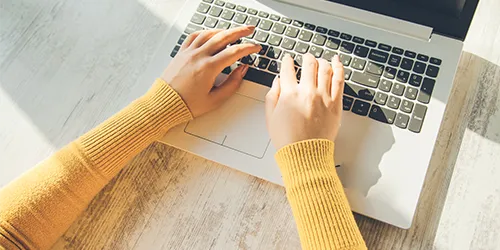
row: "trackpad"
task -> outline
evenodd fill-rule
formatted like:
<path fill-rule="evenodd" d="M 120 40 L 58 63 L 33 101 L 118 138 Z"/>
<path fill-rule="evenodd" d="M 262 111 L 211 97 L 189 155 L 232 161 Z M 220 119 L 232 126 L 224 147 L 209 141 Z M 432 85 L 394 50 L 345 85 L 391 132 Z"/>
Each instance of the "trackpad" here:
<path fill-rule="evenodd" d="M 270 142 L 265 122 L 265 111 L 264 102 L 245 96 L 239 94 L 235 94 L 218 109 L 195 119 L 186 125 L 185 132 L 228 148 L 259 158 L 263 157 Z"/>

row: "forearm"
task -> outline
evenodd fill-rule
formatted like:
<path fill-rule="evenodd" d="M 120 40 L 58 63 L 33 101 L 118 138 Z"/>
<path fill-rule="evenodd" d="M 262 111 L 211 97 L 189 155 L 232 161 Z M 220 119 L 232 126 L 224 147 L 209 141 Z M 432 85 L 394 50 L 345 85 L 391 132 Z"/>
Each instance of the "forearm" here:
<path fill-rule="evenodd" d="M 341 183 L 336 173 L 333 156 L 334 147 L 333 142 L 326 140 L 308 140 L 286 146 L 277 152 L 276 158 L 282 173 L 288 197 L 296 222 L 303 249 L 367 249 L 355 221 L 351 211 Z"/>
<path fill-rule="evenodd" d="M 5 187 L 0 192 L 0 246 L 15 246 L 22 248 L 47 249 L 63 234 L 93 198 L 134 156 L 145 148 L 153 141 L 160 138 L 168 129 L 178 124 L 192 119 L 191 114 L 182 100 L 167 84 L 158 80 L 147 94 L 135 101 L 117 114 L 56 153 Z"/>

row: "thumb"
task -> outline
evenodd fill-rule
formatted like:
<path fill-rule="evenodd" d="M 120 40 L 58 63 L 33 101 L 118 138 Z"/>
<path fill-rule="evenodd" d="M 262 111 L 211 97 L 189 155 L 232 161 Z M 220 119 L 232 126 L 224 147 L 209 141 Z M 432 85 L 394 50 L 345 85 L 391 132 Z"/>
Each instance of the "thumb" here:
<path fill-rule="evenodd" d="M 244 76 L 248 69 L 248 65 L 241 65 L 230 73 L 226 80 L 217 87 L 211 91 L 210 96 L 216 106 L 221 104 L 236 92 L 240 85 Z"/>
<path fill-rule="evenodd" d="M 277 75 L 273 80 L 272 86 L 269 92 L 267 93 L 266 98 L 265 104 L 266 114 L 266 120 L 269 120 L 276 106 L 279 99 L 281 89 L 280 86 L 280 79 Z"/>

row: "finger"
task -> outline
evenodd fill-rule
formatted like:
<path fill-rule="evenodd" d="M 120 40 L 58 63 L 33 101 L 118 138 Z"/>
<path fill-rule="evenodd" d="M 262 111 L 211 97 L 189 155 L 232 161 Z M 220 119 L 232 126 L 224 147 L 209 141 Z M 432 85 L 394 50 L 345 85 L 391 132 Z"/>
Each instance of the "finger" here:
<path fill-rule="evenodd" d="M 226 67 L 231 65 L 241 58 L 251 54 L 259 52 L 262 46 L 255 44 L 249 43 L 245 43 L 231 46 L 223 50 L 214 56 L 212 59 L 214 63 L 213 64 L 220 68 L 220 71 Z"/>
<path fill-rule="evenodd" d="M 333 73 L 331 91 L 331 95 L 334 102 L 338 102 L 340 106 L 344 89 L 344 69 L 342 64 L 339 59 L 338 55 L 335 55 L 332 59 L 332 63 Z"/>
<path fill-rule="evenodd" d="M 218 33 L 212 37 L 203 45 L 202 49 L 207 51 L 208 54 L 212 55 L 225 48 L 227 45 L 232 43 L 243 37 L 250 35 L 255 30 L 255 26 L 243 26 L 241 27 L 235 28 L 223 31 Z"/>
<path fill-rule="evenodd" d="M 316 59 L 312 54 L 308 53 L 303 56 L 303 61 L 301 77 L 300 84 L 306 87 L 310 87 L 315 88 L 317 87 L 317 81 L 318 63 Z"/>
<path fill-rule="evenodd" d="M 266 116 L 266 120 L 267 122 L 270 118 L 278 102 L 280 94 L 280 79 L 277 75 L 273 81 L 271 89 L 269 91 L 266 96 L 265 106 Z"/>
<path fill-rule="evenodd" d="M 220 85 L 212 90 L 210 93 L 211 104 L 217 106 L 221 105 L 221 104 L 236 92 L 240 85 L 244 76 L 248 69 L 248 65 L 241 65 L 236 69 L 231 72 L 226 80 Z"/>
<path fill-rule="evenodd" d="M 201 32 L 192 43 L 192 46 L 196 48 L 198 48 L 205 44 L 206 42 L 214 36 L 222 31 L 221 29 L 214 29 L 212 30 L 207 30 L 201 31 Z"/>
<path fill-rule="evenodd" d="M 331 64 L 327 61 L 323 59 L 319 59 L 318 62 L 319 65 L 318 70 L 318 90 L 325 96 L 330 97 L 331 95 L 331 87 L 333 74 L 333 70 Z"/>
<path fill-rule="evenodd" d="M 282 63 L 280 71 L 280 86 L 284 88 L 286 88 L 293 87 L 297 85 L 297 80 L 295 72 L 294 61 L 290 55 L 286 54 L 284 58 L 282 59 Z"/>
<path fill-rule="evenodd" d="M 186 38 L 182 44 L 180 50 L 183 50 L 190 46 L 193 42 L 199 35 L 199 34 L 203 32 L 204 31 L 197 31 L 193 33 L 192 33 L 188 36 Z"/>

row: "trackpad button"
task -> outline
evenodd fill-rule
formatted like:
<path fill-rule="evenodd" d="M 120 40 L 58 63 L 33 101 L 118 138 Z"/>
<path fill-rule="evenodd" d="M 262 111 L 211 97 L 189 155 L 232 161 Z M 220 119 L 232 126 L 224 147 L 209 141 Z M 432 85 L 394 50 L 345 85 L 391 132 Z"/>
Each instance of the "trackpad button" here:
<path fill-rule="evenodd" d="M 235 94 L 218 109 L 202 116 L 188 123 L 185 129 L 185 132 L 228 148 L 259 158 L 263 157 L 270 142 L 265 122 L 265 111 L 264 102 L 238 94 Z"/>

